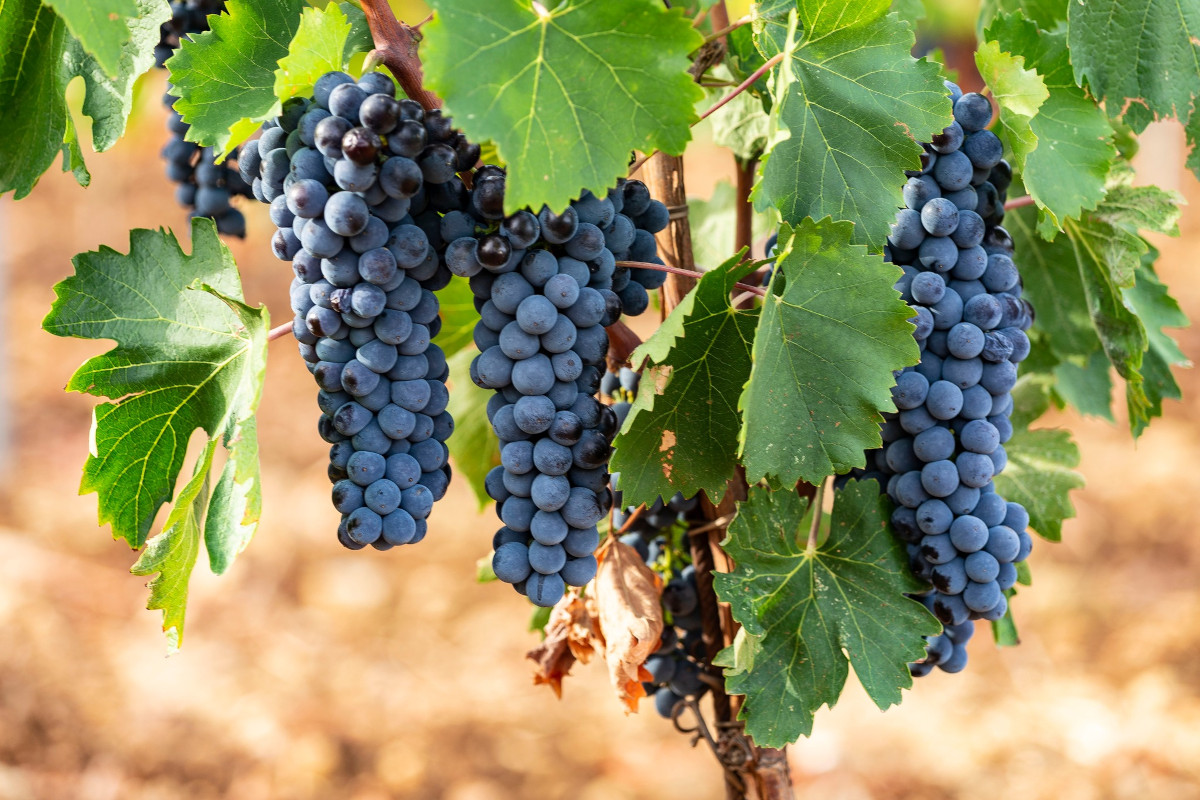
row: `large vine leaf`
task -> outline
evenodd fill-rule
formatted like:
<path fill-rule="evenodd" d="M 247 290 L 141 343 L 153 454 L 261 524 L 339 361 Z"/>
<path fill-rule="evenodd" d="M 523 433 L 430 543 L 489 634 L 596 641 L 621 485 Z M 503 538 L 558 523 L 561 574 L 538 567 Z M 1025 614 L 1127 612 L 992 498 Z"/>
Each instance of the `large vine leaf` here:
<path fill-rule="evenodd" d="M 937 65 L 909 55 L 915 39 L 909 23 L 888 12 L 888 3 L 878 0 L 847 5 L 811 0 L 770 0 L 760 6 L 757 45 L 769 56 L 787 47 L 780 12 L 798 8 L 802 33 L 791 59 L 791 78 L 773 87 L 774 110 L 787 137 L 772 144 L 754 194 L 757 208 L 778 207 L 785 221 L 796 224 L 806 217 L 820 219 L 827 216 L 854 222 L 853 242 L 881 250 L 901 199 L 904 169 L 919 169 L 920 140 L 926 140 L 952 122 L 950 105 Z"/>
<path fill-rule="evenodd" d="M 163 573 L 152 588 L 152 605 L 161 602 L 169 635 L 178 640 L 186 595 L 186 584 L 200 535 L 204 534 L 213 570 L 220 573 L 245 545 L 256 526 L 261 504 L 253 414 L 259 401 L 266 359 L 267 312 L 244 305 L 239 278 L 230 252 L 219 242 L 212 220 L 196 218 L 192 226 L 193 254 L 186 255 L 171 232 L 134 229 L 128 256 L 106 247 L 74 257 L 75 274 L 55 286 L 57 298 L 42 326 L 53 335 L 115 340 L 116 347 L 83 363 L 66 388 L 110 399 L 96 407 L 91 452 L 85 464 L 81 492 L 99 494 L 99 523 L 110 523 L 114 534 L 136 548 L 145 544 L 157 510 L 171 499 L 192 435 L 199 427 L 207 437 L 206 448 L 222 443 L 228 460 L 208 502 L 193 484 L 210 485 L 211 456 L 201 456 L 155 547 L 136 565 L 138 570 Z M 203 519 L 209 509 L 202 533 L 196 520 Z"/>
<path fill-rule="evenodd" d="M 1074 82 L 1066 32 L 1047 33 L 1018 15 L 1003 15 L 996 18 L 985 34 L 1007 51 L 1024 56 L 1026 64 L 1041 75 L 1049 92 L 1048 97 L 1030 123 L 1030 130 L 1042 144 L 1026 156 L 1019 169 L 1026 188 L 1040 210 L 1039 233 L 1051 239 L 1068 218 L 1078 218 L 1083 211 L 1096 208 L 1105 195 L 1106 181 L 1117 154 L 1113 140 L 1113 130 L 1104 112 Z"/>
<path fill-rule="evenodd" d="M 1123 117 L 1138 133 L 1155 118 L 1174 117 L 1186 122 L 1200 93 L 1200 4 L 1175 0 L 1090 0 L 1069 3 L 1068 35 L 1074 79 L 1081 86 L 1085 84 L 1114 117 Z"/>
<path fill-rule="evenodd" d="M 840 696 L 852 664 L 859 682 L 882 710 L 901 701 L 901 690 L 913 684 L 906 664 L 923 657 L 924 637 L 940 632 L 939 622 L 919 603 L 904 596 L 923 589 L 908 569 L 903 546 L 889 533 L 889 505 L 875 481 L 851 481 L 837 494 L 827 539 L 816 547 L 807 545 L 809 503 L 794 492 L 751 488 L 748 499 L 740 505 L 723 546 L 737 565 L 732 573 L 713 575 L 718 598 L 730 604 L 734 618 L 742 625 L 746 634 L 719 655 L 717 663 L 726 668 L 726 690 L 746 697 L 738 718 L 746 721 L 746 730 L 760 746 L 781 747 L 811 733 L 814 714 L 823 704 L 832 707 Z"/>
<path fill-rule="evenodd" d="M 690 125 L 697 117 L 693 106 L 704 95 L 688 73 L 688 54 L 703 42 L 679 9 L 669 10 L 658 0 L 568 0 L 542 4 L 527 0 L 431 0 L 436 16 L 425 28 L 421 53 L 429 86 L 442 97 L 456 124 L 475 141 L 493 140 L 509 169 L 505 201 L 509 211 L 546 204 L 561 210 L 585 188 L 601 195 L 626 173 L 632 149 L 680 154 L 690 138 Z"/>
<path fill-rule="evenodd" d="M 280 59 L 275 74 L 274 93 L 281 101 L 310 92 L 317 79 L 327 72 L 341 70 L 354 53 L 362 49 L 371 50 L 372 44 L 364 17 L 360 10 L 347 4 L 329 3 L 324 9 L 310 8 L 304 9 L 298 28 L 289 45 L 287 55 Z"/>
<path fill-rule="evenodd" d="M 261 123 L 277 112 L 279 102 L 275 95 L 276 71 L 280 60 L 289 54 L 289 46 L 301 23 L 302 0 L 228 0 L 224 14 L 210 16 L 210 30 L 181 43 L 180 49 L 167 63 L 178 100 L 173 107 L 190 126 L 187 138 L 204 146 L 213 147 L 225 155 L 252 134 Z"/>
<path fill-rule="evenodd" d="M 800 481 L 817 483 L 825 476 L 865 465 L 864 451 L 880 447 L 881 410 L 894 410 L 890 390 L 895 382 L 892 372 L 919 361 L 919 349 L 912 336 L 911 310 L 893 287 L 901 270 L 866 251 L 865 247 L 850 244 L 853 226 L 848 222 L 803 220 L 794 230 L 786 224 L 780 228 L 780 253 L 755 334 L 752 373 L 739 402 L 745 420 L 739 436 L 739 449 L 750 483 L 769 476 L 788 486 Z"/>
<path fill-rule="evenodd" d="M 107 75 L 114 78 L 119 75 L 124 48 L 131 38 L 130 19 L 139 16 L 139 9 L 133 0 L 45 0 L 46 5 L 50 6 L 64 21 L 69 32 Z M 158 7 L 166 4 L 159 0 Z"/>
<path fill-rule="evenodd" d="M 460 350 L 448 359 L 451 387 L 448 409 L 455 421 L 454 436 L 447 440 L 451 457 L 454 461 L 455 475 L 465 478 L 472 490 L 481 509 L 491 502 L 485 488 L 485 480 L 489 471 L 500 463 L 499 442 L 487 416 L 486 407 L 492 393 L 477 389 L 469 377 L 469 365 L 478 352 L 473 347 Z"/>
<path fill-rule="evenodd" d="M 737 400 L 751 372 L 751 353 L 758 310 L 734 310 L 729 299 L 735 283 L 755 268 L 754 262 L 739 264 L 739 255 L 705 275 L 650 338 L 635 351 L 631 359 L 635 365 L 650 362 L 622 431 L 615 440 L 610 470 L 621 473 L 621 487 L 627 504 L 653 503 L 655 499 L 681 492 L 687 497 L 704 490 L 714 499 L 724 494 L 727 482 L 734 474 L 741 417 Z"/>
<path fill-rule="evenodd" d="M 80 184 L 86 186 L 90 180 L 79 144 L 78 135 L 65 99 L 66 86 L 77 76 L 82 77 L 86 90 L 82 113 L 92 118 L 92 143 L 97 152 L 109 149 L 123 134 L 132 103 L 134 82 L 153 62 L 153 45 L 158 41 L 160 24 L 170 16 L 169 7 L 160 0 L 137 0 L 138 17 L 124 20 L 130 35 L 121 47 L 114 78 L 71 36 L 63 19 L 38 0 L 7 0 L 0 15 L 0 131 L 0 194 L 13 189 L 17 200 L 27 195 L 60 151 L 63 155 L 63 169 L 72 171 Z"/>
<path fill-rule="evenodd" d="M 1075 469 L 1079 463 L 1079 452 L 1068 431 L 1053 429 L 1019 429 L 1005 445 L 1008 461 L 1004 471 L 995 477 L 996 490 L 1008 500 L 1021 503 L 1030 514 L 1030 527 L 1049 541 L 1061 541 L 1062 520 L 1076 516 L 1069 492 L 1083 487 L 1085 480 Z"/>

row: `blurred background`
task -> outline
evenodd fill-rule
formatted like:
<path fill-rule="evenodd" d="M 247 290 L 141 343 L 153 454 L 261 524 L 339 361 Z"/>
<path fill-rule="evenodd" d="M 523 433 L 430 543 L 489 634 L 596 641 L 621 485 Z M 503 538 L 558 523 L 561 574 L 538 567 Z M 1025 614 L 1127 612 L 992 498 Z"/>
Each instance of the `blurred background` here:
<path fill-rule="evenodd" d="M 76 496 L 93 400 L 61 392 L 74 368 L 102 346 L 52 337 L 38 327 L 74 254 L 105 244 L 125 252 L 131 227 L 187 229 L 157 155 L 165 137 L 161 73 L 147 78 L 128 137 L 108 154 L 90 157 L 94 185 L 86 191 L 53 170 L 22 203 L 0 200 L 3 324 L 6 461 L 0 488 L 0 800 L 200 798 L 443 798 L 447 800 L 723 798 L 719 771 L 708 751 L 693 748 L 652 710 L 626 717 L 612 694 L 603 665 L 577 666 L 559 702 L 547 688 L 531 685 L 529 603 L 503 585 L 474 583 L 475 561 L 488 552 L 495 523 L 460 480 L 436 510 L 428 539 L 411 551 L 349 553 L 336 544 L 325 470 L 327 448 L 315 434 L 315 390 L 289 339 L 274 343 L 260 415 L 265 515 L 258 536 L 226 576 L 217 579 L 199 564 L 193 578 L 183 652 L 167 658 L 158 612 L 145 612 L 145 580 L 127 573 L 135 555 L 96 526 L 96 496 Z M 965 673 L 922 678 L 899 707 L 881 714 L 853 684 L 835 710 L 818 713 L 815 734 L 789 751 L 799 797 L 862 798 L 1200 798 L 1200 543 L 1191 504 L 1200 492 L 1200 375 L 1186 371 L 1181 377 L 1187 401 L 1170 405 L 1135 447 L 1124 424 L 1060 414 L 1045 421 L 1076 432 L 1088 484 L 1059 545 L 1038 544 L 1031 561 L 1036 584 L 1014 603 L 1023 646 L 998 651 L 981 630 Z M 1200 184 L 1181 168 L 1186 150 L 1175 123 L 1151 126 L 1142 140 L 1139 179 L 1181 191 L 1189 200 L 1178 239 L 1160 238 L 1160 272 L 1190 316 L 1200 316 L 1200 281 L 1193 271 L 1200 248 Z M 248 300 L 286 315 L 289 269 L 271 257 L 266 209 L 247 205 L 249 237 L 229 243 L 242 269 Z M 687 158 L 689 192 L 703 199 L 734 170 L 702 128 Z M 970 58 L 969 21 L 937 34 L 953 61 Z M 1185 353 L 1200 355 L 1200 332 L 1178 331 Z M 419 3 L 396 4 L 409 20 L 421 18 Z"/>

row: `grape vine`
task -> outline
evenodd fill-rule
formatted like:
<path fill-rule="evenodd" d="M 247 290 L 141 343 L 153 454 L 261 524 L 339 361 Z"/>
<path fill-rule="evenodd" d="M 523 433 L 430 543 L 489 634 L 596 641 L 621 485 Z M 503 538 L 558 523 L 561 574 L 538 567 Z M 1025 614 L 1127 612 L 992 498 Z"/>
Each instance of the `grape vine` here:
<path fill-rule="evenodd" d="M 1159 276 L 1148 234 L 1176 234 L 1180 197 L 1138 179 L 1132 157 L 1150 120 L 1177 120 L 1192 151 L 1185 166 L 1200 176 L 1200 13 L 1152 3 L 983 2 L 973 61 L 923 51 L 938 33 L 933 5 L 761 0 L 732 20 L 724 2 L 430 0 L 431 16 L 409 26 L 384 2 L 15 0 L 0 11 L 0 191 L 27 196 L 57 156 L 81 186 L 91 181 L 66 87 L 81 77 L 93 149 L 102 153 L 123 137 L 140 75 L 159 75 L 171 141 L 161 150 L 177 201 L 189 212 L 191 253 L 167 230 L 133 230 L 127 253 L 104 247 L 78 256 L 42 326 L 53 334 L 116 342 L 78 370 L 68 388 L 99 396 L 82 488 L 98 495 L 99 519 L 135 549 L 172 648 L 181 643 L 189 579 L 202 549 L 214 573 L 227 571 L 266 515 L 255 430 L 269 342 L 290 332 L 319 390 L 316 433 L 329 447 L 330 529 L 344 548 L 390 550 L 440 531 L 435 505 L 459 482 L 495 508 L 501 527 L 459 531 L 454 544 L 480 558 L 480 580 L 506 582 L 535 605 L 537 679 L 559 690 L 576 659 L 599 653 L 623 707 L 651 706 L 717 755 L 729 796 L 787 797 L 786 747 L 812 732 L 817 711 L 840 698 L 850 671 L 880 709 L 899 703 L 916 676 L 963 670 L 976 621 L 990 623 L 998 644 L 1014 645 L 1035 535 L 1057 542 L 1082 482 L 1070 433 L 1039 422 L 1051 406 L 1110 416 L 1114 384 L 1120 384 L 1135 438 L 1182 395 L 1174 371 L 1188 362 L 1168 331 L 1189 322 Z M 217 234 L 243 237 L 291 266 L 290 323 L 272 329 L 267 309 L 247 304 L 234 256 Z M 734 158 L 734 184 L 689 201 L 684 154 L 696 126 Z M 184 452 L 196 428 L 205 444 Z"/>

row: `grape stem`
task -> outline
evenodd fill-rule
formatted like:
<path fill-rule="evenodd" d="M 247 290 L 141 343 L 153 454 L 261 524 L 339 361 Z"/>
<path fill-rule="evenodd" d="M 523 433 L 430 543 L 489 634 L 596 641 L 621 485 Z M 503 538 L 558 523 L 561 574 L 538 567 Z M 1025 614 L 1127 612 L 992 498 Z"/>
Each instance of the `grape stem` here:
<path fill-rule="evenodd" d="M 1004 206 L 1005 210 L 1009 210 L 1031 205 L 1034 203 L 1034 199 L 1030 195 L 1026 195 L 1007 201 Z"/>
<path fill-rule="evenodd" d="M 275 327 L 270 330 L 267 337 L 268 342 L 278 339 L 291 332 L 293 326 L 290 322 Z"/>
<path fill-rule="evenodd" d="M 616 261 L 618 267 L 640 268 L 693 277 L 700 275 L 695 271 L 648 262 L 632 261 Z M 762 287 L 756 287 L 741 283 L 735 283 L 735 287 L 760 296 L 765 296 L 766 292 Z"/>
<path fill-rule="evenodd" d="M 697 124 L 721 108 L 737 96 L 745 91 L 767 72 L 782 60 L 786 53 L 779 53 L 771 58 L 745 80 L 739 84 L 728 94 L 703 113 L 693 124 Z M 659 151 L 653 150 L 638 158 L 631 166 L 627 174 L 631 177 L 652 157 Z"/>
<path fill-rule="evenodd" d="M 769 59 L 729 93 L 702 114 L 696 122 L 704 120 L 751 86 L 763 75 L 782 60 L 786 54 L 781 52 Z"/>
<path fill-rule="evenodd" d="M 417 46 L 421 37 L 419 31 L 399 21 L 386 0 L 362 0 L 361 5 L 369 26 L 375 46 L 374 52 L 396 78 L 405 94 L 420 103 L 427 110 L 441 108 L 441 99 L 424 88 L 422 67 L 417 52 Z"/>
<path fill-rule="evenodd" d="M 706 38 L 705 43 L 722 38 L 734 30 L 750 23 L 753 19 L 749 14 L 720 29 L 715 31 Z"/>

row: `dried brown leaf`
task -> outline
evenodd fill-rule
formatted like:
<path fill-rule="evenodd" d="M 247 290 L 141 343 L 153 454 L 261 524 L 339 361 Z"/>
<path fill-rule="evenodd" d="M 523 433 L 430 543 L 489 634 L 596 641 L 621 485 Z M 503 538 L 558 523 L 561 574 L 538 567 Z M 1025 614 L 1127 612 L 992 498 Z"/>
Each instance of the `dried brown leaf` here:
<path fill-rule="evenodd" d="M 642 665 L 659 644 L 663 629 L 663 614 L 661 606 L 661 582 L 632 547 L 612 540 L 600 553 L 600 563 L 591 594 L 595 598 L 596 622 L 603 638 L 602 645 L 611 680 L 619 699 L 629 712 L 637 712 L 638 699 L 647 696 L 641 682 L 650 677 Z"/>
<path fill-rule="evenodd" d="M 563 680 L 577 660 L 586 664 L 597 650 L 593 642 L 596 635 L 593 616 L 577 589 L 572 589 L 553 608 L 545 630 L 546 636 L 539 646 L 529 651 L 526 656 L 537 664 L 534 676 L 534 685 L 548 684 L 561 699 Z"/>

